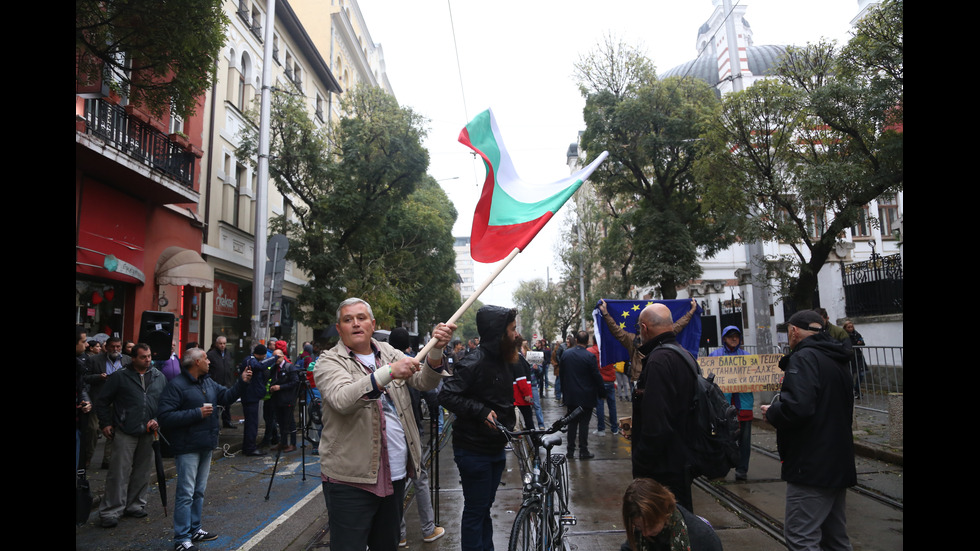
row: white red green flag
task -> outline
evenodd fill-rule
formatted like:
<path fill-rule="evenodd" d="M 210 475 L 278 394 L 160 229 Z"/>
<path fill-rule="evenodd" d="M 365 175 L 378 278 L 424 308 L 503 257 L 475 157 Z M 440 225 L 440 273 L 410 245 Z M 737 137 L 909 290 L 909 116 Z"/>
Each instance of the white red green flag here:
<path fill-rule="evenodd" d="M 516 248 L 523 250 L 536 235 L 609 154 L 603 151 L 591 164 L 568 177 L 549 184 L 530 184 L 520 179 L 504 146 L 500 132 L 491 110 L 487 109 L 475 117 L 460 133 L 459 141 L 472 149 L 483 158 L 487 171 L 485 182 L 474 216 L 471 237 L 471 257 L 476 261 L 490 263 L 503 259 Z"/>

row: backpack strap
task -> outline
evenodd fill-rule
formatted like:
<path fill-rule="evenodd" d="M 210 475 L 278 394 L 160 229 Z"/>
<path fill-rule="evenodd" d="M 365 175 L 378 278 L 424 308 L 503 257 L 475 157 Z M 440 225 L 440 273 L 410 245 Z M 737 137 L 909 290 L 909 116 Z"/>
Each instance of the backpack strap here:
<path fill-rule="evenodd" d="M 688 365 L 697 376 L 701 377 L 701 371 L 699 366 L 695 361 L 692 355 L 685 349 L 673 343 L 665 343 L 660 345 L 660 347 L 672 350 L 682 356 Z"/>

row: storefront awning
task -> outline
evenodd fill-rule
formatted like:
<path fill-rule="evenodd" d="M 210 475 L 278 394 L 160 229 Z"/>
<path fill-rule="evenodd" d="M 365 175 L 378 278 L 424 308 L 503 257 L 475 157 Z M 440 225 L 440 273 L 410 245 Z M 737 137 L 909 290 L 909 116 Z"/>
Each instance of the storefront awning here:
<path fill-rule="evenodd" d="M 164 250 L 158 260 L 155 272 L 155 284 L 162 285 L 191 286 L 204 291 L 212 291 L 214 286 L 214 275 L 213 268 L 205 262 L 198 252 L 175 246 L 171 246 Z"/>

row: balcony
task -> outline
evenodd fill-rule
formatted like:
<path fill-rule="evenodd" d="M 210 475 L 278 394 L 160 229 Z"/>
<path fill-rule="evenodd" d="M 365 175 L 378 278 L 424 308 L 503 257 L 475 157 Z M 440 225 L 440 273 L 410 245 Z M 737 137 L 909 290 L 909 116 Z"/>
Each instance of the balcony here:
<path fill-rule="evenodd" d="M 188 144 L 183 136 L 164 134 L 137 115 L 128 113 L 127 109 L 101 99 L 85 100 L 84 116 L 76 116 L 76 165 L 84 168 L 87 173 L 110 180 L 137 196 L 162 204 L 198 202 L 199 195 L 194 187 L 195 167 L 201 151 Z"/>

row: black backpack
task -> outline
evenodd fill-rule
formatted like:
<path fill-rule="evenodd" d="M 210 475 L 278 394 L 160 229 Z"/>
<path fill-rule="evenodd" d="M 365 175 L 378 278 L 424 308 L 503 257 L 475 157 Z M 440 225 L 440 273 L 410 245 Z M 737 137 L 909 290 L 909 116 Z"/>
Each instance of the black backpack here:
<path fill-rule="evenodd" d="M 740 426 L 738 420 L 738 410 L 725 397 L 719 386 L 713 382 L 714 375 L 704 378 L 692 355 L 680 346 L 672 344 L 664 344 L 663 347 L 673 350 L 682 356 L 694 372 L 697 380 L 692 408 L 692 438 L 688 443 L 693 476 L 704 476 L 710 479 L 725 477 L 731 468 L 735 467 L 739 458 L 739 448 Z"/>

